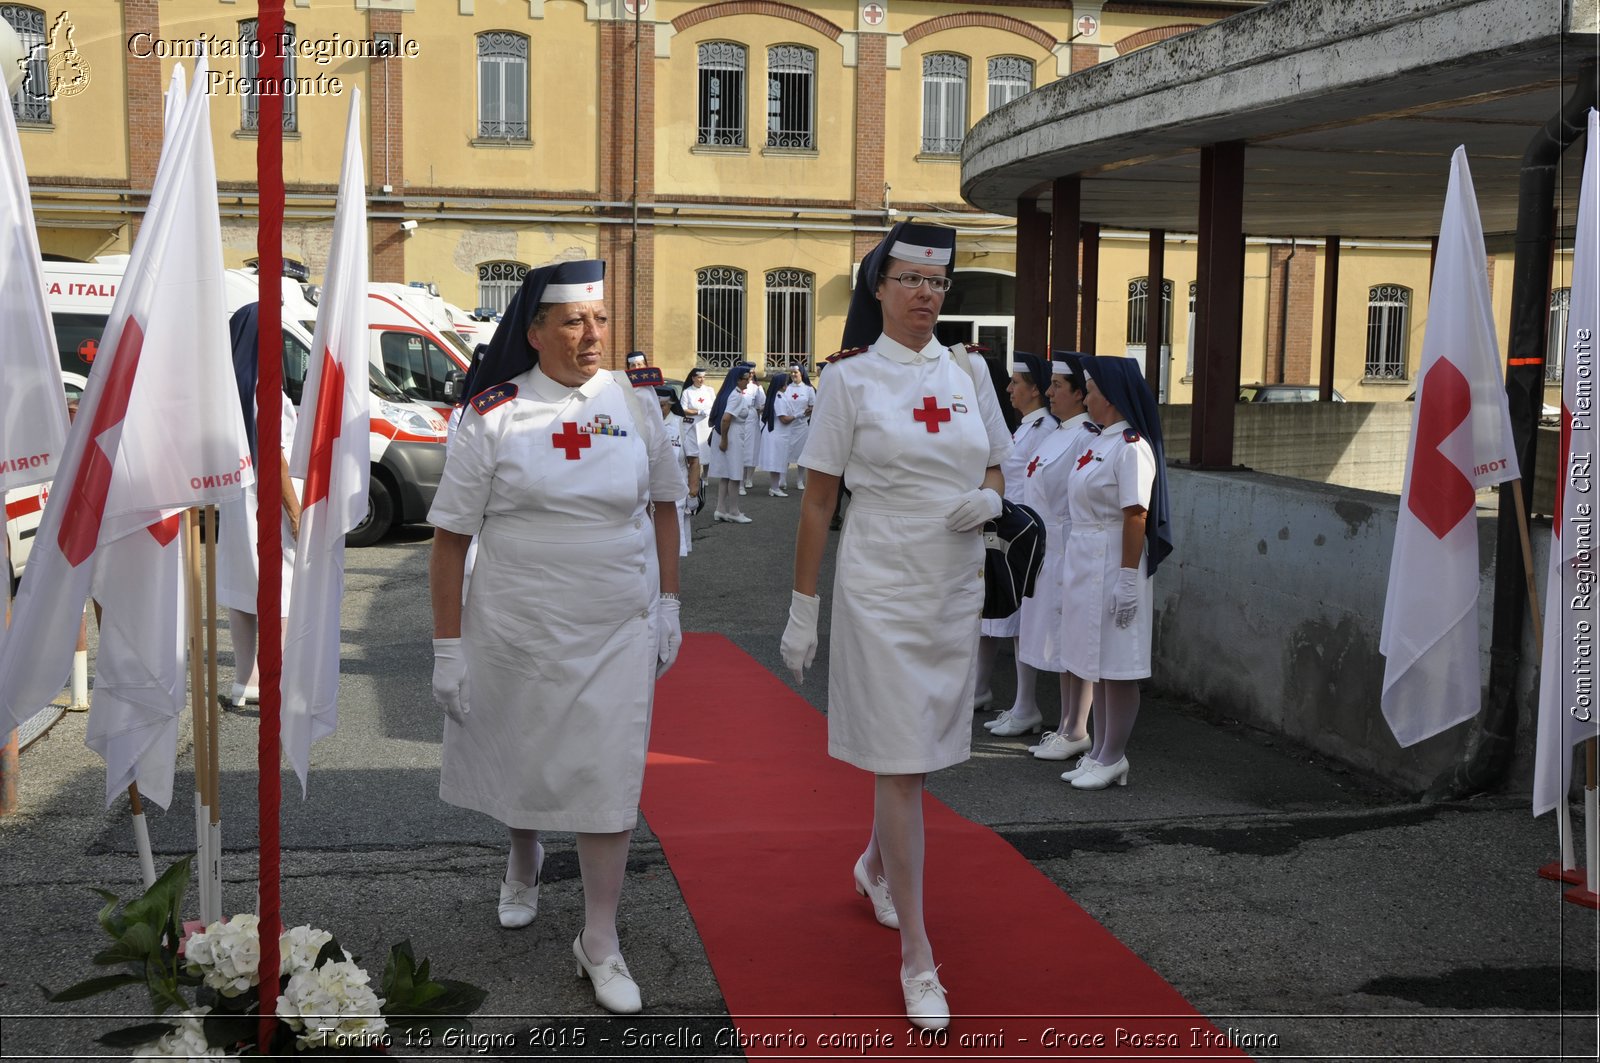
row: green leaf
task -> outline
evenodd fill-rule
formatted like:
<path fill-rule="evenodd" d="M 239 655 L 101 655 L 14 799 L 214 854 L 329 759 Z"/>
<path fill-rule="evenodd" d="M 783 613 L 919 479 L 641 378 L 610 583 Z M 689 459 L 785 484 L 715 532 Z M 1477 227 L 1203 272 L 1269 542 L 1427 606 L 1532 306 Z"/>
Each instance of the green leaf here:
<path fill-rule="evenodd" d="M 113 965 L 121 963 L 143 964 L 148 962 L 161 963 L 161 943 L 155 930 L 143 923 L 135 923 L 128 926 L 125 931 L 112 946 L 95 955 L 92 962 L 98 965 Z"/>
<path fill-rule="evenodd" d="M 345 953 L 336 938 L 330 937 L 329 941 L 320 950 L 312 966 L 317 969 L 327 962 L 337 963 L 345 961 Z"/>
<path fill-rule="evenodd" d="M 142 896 L 128 905 L 124 911 L 125 919 L 139 921 L 159 933 L 166 932 L 172 924 L 181 925 L 181 919 L 177 918 L 183 898 L 187 891 L 191 875 L 191 857 L 186 857 L 171 865 Z"/>
<path fill-rule="evenodd" d="M 107 890 L 95 888 L 91 891 L 107 902 L 97 915 L 98 924 L 113 938 L 119 938 L 125 929 L 125 922 L 121 917 L 113 914 L 117 906 L 121 903 L 119 898 Z"/>
<path fill-rule="evenodd" d="M 389 954 L 381 980 L 382 994 L 386 1000 L 410 1002 L 415 982 L 415 959 L 408 939 L 394 946 Z"/>
<path fill-rule="evenodd" d="M 488 996 L 488 992 L 469 983 L 457 980 L 444 979 L 429 984 L 442 987 L 444 992 L 426 1003 L 425 1013 L 442 1015 L 463 1016 L 471 1014 L 480 1009 Z"/>
<path fill-rule="evenodd" d="M 44 992 L 49 1003 L 65 1003 L 84 999 L 125 986 L 143 984 L 145 980 L 144 976 L 126 973 L 99 976 L 85 980 L 57 993 L 52 994 L 50 990 L 41 984 L 39 988 Z"/>
<path fill-rule="evenodd" d="M 172 980 L 159 967 L 148 967 L 145 980 L 152 1006 L 157 1014 L 163 1014 L 170 1008 L 175 1008 L 180 1011 L 189 1010 L 189 1004 L 178 990 L 176 983 Z"/>
<path fill-rule="evenodd" d="M 214 1012 L 204 1017 L 203 1027 L 208 1047 L 230 1047 L 241 1042 L 254 1040 L 258 1029 L 258 1016 L 254 1014 L 218 1014 Z"/>
<path fill-rule="evenodd" d="M 112 1048 L 128 1049 L 145 1045 L 169 1033 L 175 1028 L 173 1024 L 164 1022 L 152 1022 L 126 1027 L 111 1031 L 96 1038 L 97 1042 Z"/>

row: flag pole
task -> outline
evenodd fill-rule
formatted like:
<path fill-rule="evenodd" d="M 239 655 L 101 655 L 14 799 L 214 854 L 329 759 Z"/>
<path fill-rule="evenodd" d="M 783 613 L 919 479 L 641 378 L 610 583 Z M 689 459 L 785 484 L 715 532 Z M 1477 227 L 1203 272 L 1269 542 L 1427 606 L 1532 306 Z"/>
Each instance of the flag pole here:
<path fill-rule="evenodd" d="M 137 850 L 144 884 L 147 890 L 155 883 L 156 877 L 153 860 L 153 855 L 147 826 L 137 782 L 129 784 L 128 790 Z"/>
<path fill-rule="evenodd" d="M 209 714 L 203 703 L 205 689 L 202 669 L 200 559 L 195 510 L 191 508 L 183 511 L 181 525 L 185 558 L 185 593 L 189 623 L 188 643 L 195 771 L 195 820 L 198 881 L 197 886 L 201 921 L 208 926 L 216 917 L 211 908 L 209 845 L 209 808 L 210 774 Z"/>
<path fill-rule="evenodd" d="M 219 528 L 217 505 L 207 505 L 201 510 L 205 531 L 205 625 L 207 680 L 204 702 L 208 718 L 209 804 L 208 851 L 212 890 L 212 907 L 217 919 L 225 918 L 222 900 L 220 797 L 220 723 L 218 671 L 217 561 L 216 546 Z"/>
<path fill-rule="evenodd" d="M 1587 869 L 1587 888 L 1591 896 L 1600 892 L 1596 887 L 1600 885 L 1600 791 L 1597 787 L 1597 740 L 1591 737 L 1585 744 L 1586 779 L 1585 796 L 1585 822 Z"/>

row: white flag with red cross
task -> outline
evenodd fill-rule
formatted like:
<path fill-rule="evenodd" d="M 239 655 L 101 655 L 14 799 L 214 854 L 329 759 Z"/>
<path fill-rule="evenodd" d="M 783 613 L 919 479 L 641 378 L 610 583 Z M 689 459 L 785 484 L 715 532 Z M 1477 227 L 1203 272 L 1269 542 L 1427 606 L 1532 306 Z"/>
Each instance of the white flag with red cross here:
<path fill-rule="evenodd" d="M 69 676 L 81 609 L 89 590 L 94 558 L 101 545 L 146 529 L 180 509 L 236 498 L 253 476 L 232 369 L 224 304 L 221 238 L 209 120 L 209 95 L 192 90 L 161 159 L 147 213 L 106 325 L 40 527 L 11 625 L 0 648 L 0 731 L 30 716 L 54 697 Z M 192 84 L 205 84 L 205 60 L 198 60 Z M 96 592 L 117 596 L 116 578 Z"/>
<path fill-rule="evenodd" d="M 324 281 L 301 410 L 313 413 L 299 418 L 290 462 L 292 475 L 304 478 L 301 524 L 296 546 L 289 614 L 285 629 L 281 727 L 282 745 L 305 791 L 311 745 L 335 731 L 337 719 L 344 538 L 366 516 L 370 470 L 367 303 L 368 253 L 364 164 L 360 144 L 360 90 L 352 94 L 329 261 Z"/>
<path fill-rule="evenodd" d="M 1595 346 L 1600 328 L 1600 116 L 1591 108 L 1588 116 L 1586 158 L 1582 178 L 1567 327 L 1562 338 L 1562 429 L 1555 512 L 1546 591 L 1532 810 L 1536 816 L 1555 808 L 1566 797 L 1570 784 L 1573 746 L 1600 735 L 1600 706 L 1595 682 L 1597 629 L 1595 523 L 1597 518 L 1595 405 L 1592 387 L 1596 376 Z"/>
<path fill-rule="evenodd" d="M 1386 660 L 1381 710 L 1400 745 L 1407 747 L 1477 715 L 1481 699 L 1478 602 L 1480 576 L 1475 495 L 1479 490 L 1519 476 L 1492 312 L 1481 223 L 1464 147 L 1453 154 L 1429 302 L 1410 443 L 1392 556 L 1380 645 Z"/>
<path fill-rule="evenodd" d="M 0 377 L 5 383 L 0 389 L 0 497 L 8 490 L 48 481 L 54 478 L 68 429 L 66 405 L 51 318 L 45 300 L 39 246 L 16 125 L 9 107 L 2 107 L 7 113 L 0 116 L 0 338 Z"/>

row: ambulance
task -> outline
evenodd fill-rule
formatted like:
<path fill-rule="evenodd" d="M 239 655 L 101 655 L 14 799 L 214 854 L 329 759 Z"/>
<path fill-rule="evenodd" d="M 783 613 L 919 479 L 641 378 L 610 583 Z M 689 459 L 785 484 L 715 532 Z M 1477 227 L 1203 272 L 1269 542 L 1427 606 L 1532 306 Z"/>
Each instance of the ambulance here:
<path fill-rule="evenodd" d="M 422 288 L 396 283 L 374 282 L 369 285 L 368 311 L 372 362 L 406 397 L 429 406 L 445 419 L 463 396 L 459 394 L 472 358 L 473 347 L 454 329 L 442 300 Z"/>
<path fill-rule="evenodd" d="M 443 470 L 445 422 L 432 408 L 411 401 L 374 369 L 368 372 L 372 396 L 369 441 L 371 462 L 368 517 L 345 538 L 349 546 L 364 546 L 378 541 L 394 525 L 424 521 Z M 80 396 L 128 260 L 124 256 L 105 256 L 93 263 L 43 262 L 46 299 L 54 323 L 63 382 L 69 401 Z M 293 300 L 284 310 L 283 343 L 284 390 L 294 403 L 299 403 L 309 362 L 315 306 L 309 324 L 302 321 L 305 302 L 298 285 L 285 278 L 282 291 Z M 49 485 L 6 493 L 6 515 L 13 581 L 22 574 Z M 252 270 L 228 270 L 225 276 L 225 308 L 229 314 L 259 297 L 259 281 Z"/>

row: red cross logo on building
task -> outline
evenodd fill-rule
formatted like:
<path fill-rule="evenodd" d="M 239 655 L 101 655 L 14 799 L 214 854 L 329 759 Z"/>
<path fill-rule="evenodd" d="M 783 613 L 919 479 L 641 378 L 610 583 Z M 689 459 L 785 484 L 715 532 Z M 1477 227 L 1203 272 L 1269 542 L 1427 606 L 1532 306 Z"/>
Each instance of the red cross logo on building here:
<path fill-rule="evenodd" d="M 1026 473 L 1028 477 L 1032 476 L 1040 464 L 1040 456 L 1035 456 L 1030 462 L 1026 469 Z"/>
<path fill-rule="evenodd" d="M 567 460 L 579 460 L 581 450 L 589 448 L 593 443 L 589 436 L 578 432 L 578 428 L 576 422 L 564 422 L 562 431 L 552 436 L 553 446 L 558 449 L 564 449 Z"/>
<path fill-rule="evenodd" d="M 928 396 L 924 398 L 922 408 L 913 410 L 913 417 L 924 424 L 928 432 L 937 433 L 941 422 L 951 421 L 951 414 L 948 408 L 938 407 L 936 397 Z"/>

